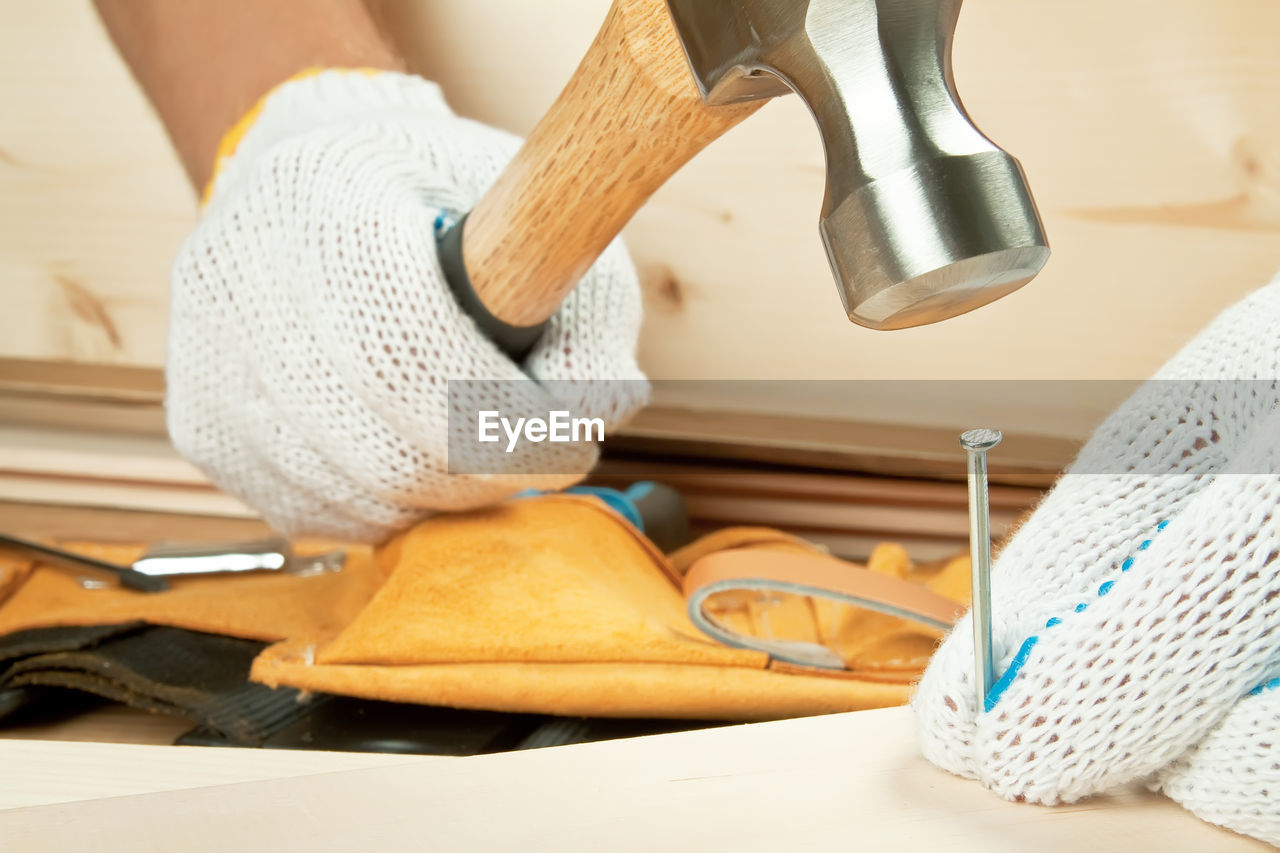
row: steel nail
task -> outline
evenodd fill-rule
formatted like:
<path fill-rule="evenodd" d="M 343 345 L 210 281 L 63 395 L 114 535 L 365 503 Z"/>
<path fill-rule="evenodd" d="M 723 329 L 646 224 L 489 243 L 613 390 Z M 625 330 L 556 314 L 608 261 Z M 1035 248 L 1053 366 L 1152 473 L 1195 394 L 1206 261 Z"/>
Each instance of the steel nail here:
<path fill-rule="evenodd" d="M 994 667 L 992 639 L 990 581 L 991 558 L 989 493 L 986 453 L 1002 441 L 1002 432 L 992 429 L 971 429 L 960 435 L 960 442 L 968 457 L 968 490 L 972 592 L 972 613 L 977 699 L 977 706 L 984 709 L 994 680 Z"/>

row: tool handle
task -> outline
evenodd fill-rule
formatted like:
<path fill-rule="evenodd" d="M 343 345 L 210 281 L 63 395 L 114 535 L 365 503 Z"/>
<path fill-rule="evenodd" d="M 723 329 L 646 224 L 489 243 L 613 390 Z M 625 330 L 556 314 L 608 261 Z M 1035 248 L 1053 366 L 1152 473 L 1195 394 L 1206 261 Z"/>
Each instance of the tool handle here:
<path fill-rule="evenodd" d="M 88 571 L 107 575 L 116 579 L 121 586 L 141 592 L 160 592 L 169 589 L 169 584 L 164 578 L 148 576 L 131 568 L 95 558 L 55 548 L 7 534 L 0 534 L 0 547 L 11 549 L 41 562 L 76 571 Z"/>
<path fill-rule="evenodd" d="M 696 153 L 761 106 L 762 101 L 711 107 L 703 103 L 663 0 L 615 0 L 599 33 L 568 84 L 504 172 L 465 220 L 458 240 L 468 282 L 453 282 L 462 302 L 483 326 L 494 326 L 485 316 L 525 333 L 523 337 L 497 326 L 496 339 L 533 342 L 539 329 L 601 253 L 651 194 Z M 468 291 L 485 311 L 469 306 Z"/>
<path fill-rule="evenodd" d="M 670 553 L 687 544 L 693 540 L 687 507 L 680 493 L 668 485 L 650 481 L 643 481 L 630 486 L 625 493 L 632 502 L 641 518 L 645 535 L 665 553 Z"/>

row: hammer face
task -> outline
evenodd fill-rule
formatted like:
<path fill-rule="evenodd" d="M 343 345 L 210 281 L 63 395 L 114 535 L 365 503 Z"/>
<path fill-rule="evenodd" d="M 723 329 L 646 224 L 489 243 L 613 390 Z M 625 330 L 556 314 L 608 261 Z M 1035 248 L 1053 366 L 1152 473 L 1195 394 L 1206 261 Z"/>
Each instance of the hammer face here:
<path fill-rule="evenodd" d="M 830 173 L 820 230 L 847 314 L 853 322 L 875 329 L 899 329 L 932 323 L 965 313 L 1009 294 L 1031 280 L 1048 260 L 1049 249 L 1019 163 L 1009 154 L 993 146 L 987 151 L 926 159 L 883 178 L 849 188 L 833 186 Z"/>
<path fill-rule="evenodd" d="M 1018 161 L 987 139 L 970 121 L 955 90 L 950 64 L 951 44 L 961 0 L 668 0 L 669 8 L 702 96 L 713 105 L 774 96 L 789 90 L 801 95 L 816 119 L 827 155 L 827 184 L 819 229 L 849 318 L 877 330 L 933 323 L 972 310 L 1019 288 L 1037 274 L 1050 254 L 1039 215 Z"/>

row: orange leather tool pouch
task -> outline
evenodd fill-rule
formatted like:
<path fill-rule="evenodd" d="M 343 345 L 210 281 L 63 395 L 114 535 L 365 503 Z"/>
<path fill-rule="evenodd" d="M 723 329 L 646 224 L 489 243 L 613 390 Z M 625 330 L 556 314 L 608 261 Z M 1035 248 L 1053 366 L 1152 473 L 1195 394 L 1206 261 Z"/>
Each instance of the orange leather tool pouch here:
<path fill-rule="evenodd" d="M 176 579 L 168 592 L 144 594 L 114 588 L 85 590 L 69 572 L 0 557 L 0 635 L 31 628 L 138 621 L 273 642 L 254 662 L 252 678 L 263 683 L 377 699 L 481 709 L 568 715 L 758 720 L 901 704 L 942 634 L 942 619 L 964 608 L 968 561 L 917 570 L 897 546 L 881 546 L 866 568 L 832 558 L 800 540 L 769 529 L 721 530 L 666 558 L 631 525 L 595 498 L 552 494 L 424 521 L 377 549 L 352 548 L 342 572 L 305 577 L 267 574 Z M 127 563 L 142 549 L 68 544 L 70 548 Z M 801 584 L 798 592 L 749 586 L 763 573 Z M 730 638 L 731 645 L 695 626 L 683 586 L 696 595 L 695 616 Z M 817 666 L 778 660 L 798 648 L 822 658 Z M 833 579 L 835 597 L 808 594 Z"/>

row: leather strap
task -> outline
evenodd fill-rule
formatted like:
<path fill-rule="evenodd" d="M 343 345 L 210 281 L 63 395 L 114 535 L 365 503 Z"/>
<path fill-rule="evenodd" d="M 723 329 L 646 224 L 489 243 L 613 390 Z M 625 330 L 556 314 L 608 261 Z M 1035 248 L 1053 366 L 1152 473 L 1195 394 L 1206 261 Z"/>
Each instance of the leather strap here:
<path fill-rule="evenodd" d="M 845 669 L 844 661 L 826 646 L 806 642 L 761 639 L 727 630 L 706 614 L 703 605 L 710 596 L 727 591 L 779 592 L 828 598 L 920 623 L 943 631 L 950 629 L 964 609 L 962 604 L 908 581 L 854 566 L 828 557 L 748 548 L 717 551 L 696 561 L 684 576 L 683 589 L 691 621 L 703 632 L 725 645 L 765 652 L 778 661 L 810 667 Z"/>
<path fill-rule="evenodd" d="M 309 708 L 294 688 L 274 689 L 248 681 L 251 663 L 266 645 L 262 642 L 134 622 L 112 625 L 28 629 L 0 638 L 0 696 L 7 691 L 55 687 L 90 693 L 148 711 L 191 719 L 237 745 L 259 746 L 269 735 L 309 713 Z"/>

